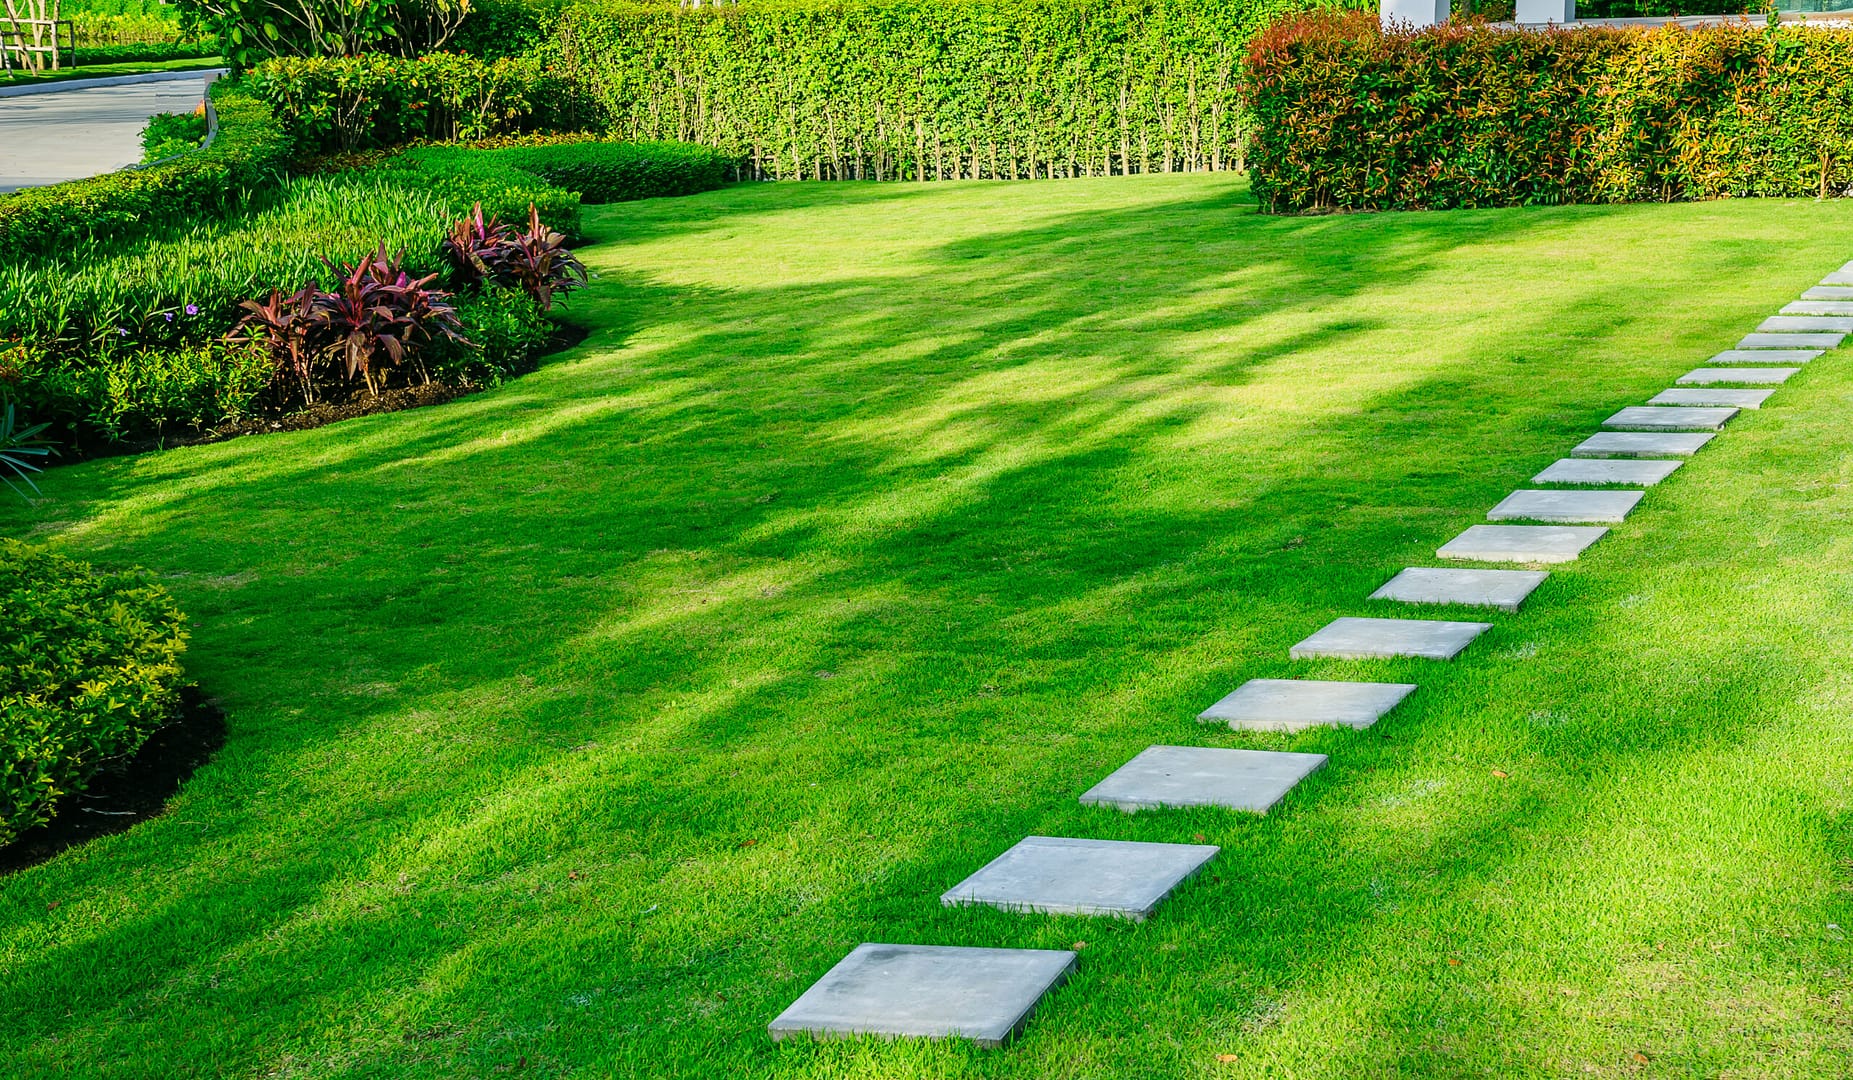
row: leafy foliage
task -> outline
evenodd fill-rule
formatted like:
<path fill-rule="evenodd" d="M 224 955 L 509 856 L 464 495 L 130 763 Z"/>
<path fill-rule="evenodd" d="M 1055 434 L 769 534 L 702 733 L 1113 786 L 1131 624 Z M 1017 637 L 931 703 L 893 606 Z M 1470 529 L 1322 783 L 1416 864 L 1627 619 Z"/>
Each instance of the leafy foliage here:
<path fill-rule="evenodd" d="M 1853 194 L 1853 33 L 1734 24 L 1708 27 L 1531 32 L 1452 24 L 1413 34 L 1383 33 L 1373 17 L 1308 17 L 1276 26 L 1255 41 L 1248 62 L 1256 137 L 1250 153 L 1256 193 L 1268 209 L 1406 209 L 1572 202 L 1668 201 L 1733 195 L 1826 196 Z"/>
<path fill-rule="evenodd" d="M 24 497 L 13 481 L 18 480 L 36 493 L 37 489 L 30 475 L 42 471 L 41 461 L 52 453 L 52 448 L 44 433 L 50 425 L 44 423 L 22 426 L 18 420 L 15 403 L 9 400 L 4 402 L 4 410 L 0 414 L 0 481 Z"/>
<path fill-rule="evenodd" d="M 479 204 L 466 219 L 456 223 L 442 248 L 457 280 L 474 285 L 492 284 L 514 287 L 526 293 L 544 312 L 550 310 L 555 296 L 584 286 L 588 280 L 585 268 L 565 246 L 565 237 L 543 224 L 536 207 L 529 207 L 529 227 L 523 232 L 492 218 L 485 220 Z"/>
<path fill-rule="evenodd" d="M 353 56 L 376 51 L 414 57 L 444 46 L 470 11 L 470 0 L 185 0 L 186 5 L 218 30 L 226 57 L 241 69 L 272 57 Z"/>
<path fill-rule="evenodd" d="M 51 817 L 58 798 L 80 790 L 106 762 L 133 753 L 152 731 L 171 718 L 177 706 L 186 636 L 184 618 L 168 593 L 136 574 L 105 574 L 83 564 L 9 540 L 0 540 L 0 623 L 9 629 L 0 643 L 0 845 Z"/>
<path fill-rule="evenodd" d="M 626 143 L 578 138 L 567 141 L 515 144 L 496 149 L 431 148 L 419 151 L 425 161 L 435 164 L 452 155 L 468 155 L 507 165 L 537 176 L 558 187 L 580 193 L 582 203 L 597 204 L 653 197 L 688 195 L 719 188 L 737 175 L 739 162 L 731 156 L 704 146 L 678 142 Z"/>
<path fill-rule="evenodd" d="M 157 113 L 149 117 L 141 136 L 144 162 L 153 162 L 198 148 L 208 134 L 208 119 L 203 113 Z"/>

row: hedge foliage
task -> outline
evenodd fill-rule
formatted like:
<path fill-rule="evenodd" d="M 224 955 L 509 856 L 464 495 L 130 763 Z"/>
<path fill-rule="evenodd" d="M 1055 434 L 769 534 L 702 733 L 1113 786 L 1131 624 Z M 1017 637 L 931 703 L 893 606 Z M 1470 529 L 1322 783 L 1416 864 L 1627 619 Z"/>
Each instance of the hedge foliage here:
<path fill-rule="evenodd" d="M 578 193 L 585 204 L 597 204 L 655 197 L 688 195 L 721 187 L 735 175 L 737 161 L 711 148 L 683 143 L 625 143 L 588 140 L 512 146 L 496 149 L 433 147 L 410 151 L 406 156 L 434 173 L 447 173 L 476 161 L 507 166 L 541 177 L 551 185 Z"/>
<path fill-rule="evenodd" d="M 1450 25 L 1411 34 L 1384 34 L 1373 17 L 1307 17 L 1276 26 L 1254 40 L 1248 59 L 1256 133 L 1249 159 L 1257 195 L 1268 209 L 1415 209 L 1543 203 L 1665 201 L 1726 196 L 1829 196 L 1853 194 L 1853 32 L 1749 25 L 1528 32 Z"/>
<path fill-rule="evenodd" d="M 185 619 L 167 592 L 135 574 L 111 574 L 14 541 L 0 539 L 0 622 L 8 632 L 0 638 L 0 845 L 12 841 L 20 832 L 50 819 L 57 799 L 81 790 L 103 765 L 137 751 L 149 734 L 175 716 L 183 674 L 179 659 L 186 643 Z"/>
<path fill-rule="evenodd" d="M 597 102 L 614 137 L 636 141 L 671 140 L 701 143 L 739 158 L 753 177 L 908 179 L 1041 177 L 1239 167 L 1246 138 L 1236 95 L 1242 44 L 1272 13 L 1309 5 L 1298 0 L 765 0 L 749 4 L 685 11 L 662 5 L 580 5 L 564 11 L 552 49 L 553 61 Z"/>
<path fill-rule="evenodd" d="M 120 171 L 86 179 L 0 195 L 0 263 L 73 250 L 86 241 L 112 241 L 143 234 L 213 211 L 222 211 L 238 205 L 246 191 L 273 184 L 286 167 L 293 151 L 292 138 L 279 126 L 268 107 L 233 84 L 219 82 L 212 90 L 220 128 L 210 147 L 148 169 Z"/>

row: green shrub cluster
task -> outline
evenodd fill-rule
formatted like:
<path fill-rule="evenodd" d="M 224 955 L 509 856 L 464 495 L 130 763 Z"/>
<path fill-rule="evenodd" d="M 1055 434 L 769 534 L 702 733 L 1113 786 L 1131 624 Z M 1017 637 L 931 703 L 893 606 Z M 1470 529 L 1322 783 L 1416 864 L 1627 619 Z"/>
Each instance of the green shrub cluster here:
<path fill-rule="evenodd" d="M 292 139 L 276 122 L 269 107 L 230 83 L 213 87 L 220 131 L 209 148 L 143 170 L 128 170 L 75 181 L 0 195 L 0 263 L 74 251 L 87 241 L 118 240 L 155 231 L 209 212 L 236 208 L 246 191 L 274 184 L 292 156 Z"/>
<path fill-rule="evenodd" d="M 434 173 L 445 174 L 468 167 L 473 162 L 510 167 L 538 176 L 557 187 L 578 193 L 583 203 L 597 204 L 655 197 L 688 195 L 719 188 L 733 178 L 738 162 L 716 150 L 686 143 L 627 143 L 587 140 L 511 146 L 495 149 L 432 147 L 409 151 L 406 157 Z"/>
<path fill-rule="evenodd" d="M 740 158 L 753 177 L 889 179 L 1018 178 L 1238 168 L 1246 135 L 1236 96 L 1243 41 L 1275 11 L 1307 5 L 1301 0 L 810 0 L 683 10 L 655 4 L 581 5 L 565 11 L 550 55 L 602 107 L 611 134 L 626 141 L 677 140 L 701 143 Z"/>
<path fill-rule="evenodd" d="M 87 45 L 76 48 L 71 54 L 71 63 L 78 67 L 126 63 L 163 62 L 176 60 L 213 58 L 219 54 L 219 46 L 215 41 L 167 41 Z"/>
<path fill-rule="evenodd" d="M 581 235 L 580 194 L 563 186 L 558 186 L 491 153 L 460 146 L 416 147 L 375 161 L 361 174 L 430 194 L 444 204 L 450 217 L 460 216 L 480 202 L 486 214 L 508 221 L 526 220 L 530 203 L 538 208 L 543 219 L 570 237 Z"/>
<path fill-rule="evenodd" d="M 186 643 L 185 620 L 168 593 L 137 575 L 100 573 L 89 566 L 9 540 L 0 540 L 0 622 L 8 631 L 0 640 L 0 845 L 51 817 L 58 798 L 81 790 L 103 765 L 137 751 L 150 733 L 174 717 L 183 675 L 179 659 Z"/>
<path fill-rule="evenodd" d="M 198 148 L 207 136 L 209 128 L 207 117 L 202 113 L 158 113 L 149 117 L 141 135 L 144 163 L 154 162 Z"/>
<path fill-rule="evenodd" d="M 1832 196 L 1853 194 L 1853 32 L 1749 25 L 1533 32 L 1450 25 L 1412 34 L 1384 34 L 1373 17 L 1309 17 L 1275 26 L 1254 41 L 1248 61 L 1255 139 L 1248 155 L 1256 193 L 1268 210 L 1413 209 L 1541 203 L 1661 201 L 1727 196 Z"/>

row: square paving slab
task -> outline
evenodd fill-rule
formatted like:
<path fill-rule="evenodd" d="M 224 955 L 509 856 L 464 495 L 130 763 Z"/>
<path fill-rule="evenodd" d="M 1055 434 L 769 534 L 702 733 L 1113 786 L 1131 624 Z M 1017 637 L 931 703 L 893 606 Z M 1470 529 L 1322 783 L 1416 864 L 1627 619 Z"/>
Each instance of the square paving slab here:
<path fill-rule="evenodd" d="M 1559 460 L 1532 478 L 1533 482 L 1596 485 L 1606 484 L 1652 486 L 1664 479 L 1685 462 L 1680 460 L 1567 458 Z"/>
<path fill-rule="evenodd" d="M 1853 286 L 1828 286 L 1824 285 L 1810 288 L 1804 291 L 1800 298 L 1805 301 L 1853 301 Z"/>
<path fill-rule="evenodd" d="M 1323 658 L 1356 659 L 1407 657 L 1449 661 L 1492 624 L 1454 621 L 1340 617 L 1291 648 L 1288 655 L 1295 659 Z"/>
<path fill-rule="evenodd" d="M 1824 286 L 1853 286 L 1853 263 L 1826 276 L 1820 283 Z"/>
<path fill-rule="evenodd" d="M 1781 310 L 1781 314 L 1787 316 L 1846 316 L 1853 317 L 1853 301 L 1813 301 L 1805 300 L 1786 304 Z"/>
<path fill-rule="evenodd" d="M 1724 406 L 1742 409 L 1758 409 L 1775 391 L 1766 389 L 1675 388 L 1662 391 L 1648 401 L 1650 405 L 1678 406 Z"/>
<path fill-rule="evenodd" d="M 1623 408 L 1603 422 L 1603 427 L 1614 430 L 1651 431 L 1676 431 L 1719 430 L 1740 410 L 1733 408 L 1662 407 L 1644 406 L 1632 406 Z"/>
<path fill-rule="evenodd" d="M 1150 808 L 1211 806 L 1264 814 L 1301 780 L 1325 765 L 1327 757 L 1319 754 L 1194 747 L 1150 746 L 1080 797 L 1082 804 L 1110 805 L 1129 812 Z"/>
<path fill-rule="evenodd" d="M 1495 607 L 1508 611 L 1517 611 L 1522 603 L 1548 576 L 1547 572 L 1454 568 L 1406 568 L 1372 594 L 1371 599 L 1386 599 L 1411 603 L 1454 604 Z"/>
<path fill-rule="evenodd" d="M 1697 368 L 1676 380 L 1680 384 L 1704 385 L 1726 383 L 1761 385 L 1780 384 L 1802 369 L 1793 367 L 1760 368 L 1756 367 L 1733 368 Z"/>
<path fill-rule="evenodd" d="M 1639 490 L 1592 490 L 1548 489 L 1515 491 L 1488 512 L 1488 519 L 1493 521 L 1530 520 L 1563 523 L 1620 523 L 1645 495 Z"/>
<path fill-rule="evenodd" d="M 1806 363 L 1821 356 L 1824 351 L 1816 349 L 1734 349 L 1721 352 L 1711 357 L 1708 363 L 1715 366 L 1747 364 L 1752 365 L 1785 365 Z"/>
<path fill-rule="evenodd" d="M 1553 525 L 1537 526 L 1473 525 L 1437 551 L 1439 557 L 1488 562 L 1555 563 L 1572 561 L 1609 531 L 1606 526 L 1575 526 Z"/>
<path fill-rule="evenodd" d="M 895 1037 L 964 1038 L 986 1047 L 998 1047 L 1019 1031 L 1038 1002 L 1072 972 L 1076 954 L 1070 951 L 901 945 L 866 943 L 858 946 L 768 1025 L 774 1040 L 805 1032 L 819 1038 L 845 1038 L 860 1035 Z"/>
<path fill-rule="evenodd" d="M 1142 922 L 1165 897 L 1218 853 L 1217 846 L 1134 842 L 1029 836 L 943 895 L 943 905 L 983 904 L 1008 910 L 1060 914 L 1111 915 Z"/>
<path fill-rule="evenodd" d="M 1416 689 L 1416 684 L 1299 680 L 1252 679 L 1199 714 L 1199 721 L 1227 723 L 1231 729 L 1278 731 L 1296 731 L 1319 726 L 1346 726 L 1360 729 L 1369 727 Z"/>
<path fill-rule="evenodd" d="M 1776 332 L 1747 334 L 1735 347 L 1740 350 L 1788 349 L 1831 349 L 1839 347 L 1845 337 L 1844 333 L 1819 332 L 1815 333 Z"/>
<path fill-rule="evenodd" d="M 1755 329 L 1764 333 L 1788 334 L 1818 332 L 1853 333 L 1853 315 L 1837 317 L 1821 316 L 1778 315 L 1765 320 Z"/>
<path fill-rule="evenodd" d="M 1694 432 L 1601 432 L 1585 440 L 1571 450 L 1573 457 L 1639 457 L 1690 456 L 1716 436 L 1710 433 Z"/>

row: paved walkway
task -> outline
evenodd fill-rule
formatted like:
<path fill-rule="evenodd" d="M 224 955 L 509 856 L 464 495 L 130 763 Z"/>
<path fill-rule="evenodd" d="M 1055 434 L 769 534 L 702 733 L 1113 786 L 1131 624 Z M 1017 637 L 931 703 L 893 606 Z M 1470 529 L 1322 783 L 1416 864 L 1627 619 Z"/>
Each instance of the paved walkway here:
<path fill-rule="evenodd" d="M 0 193 L 110 172 L 139 161 L 141 156 L 140 134 L 149 116 L 159 112 L 189 112 L 202 102 L 208 77 L 203 73 L 196 77 L 168 81 L 66 90 L 0 99 Z"/>

